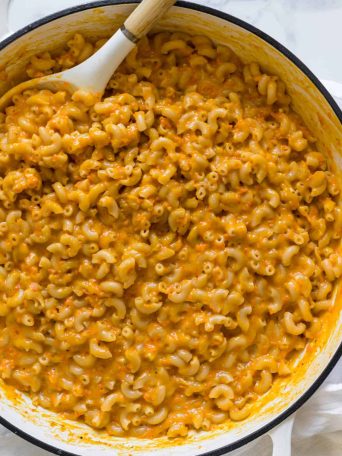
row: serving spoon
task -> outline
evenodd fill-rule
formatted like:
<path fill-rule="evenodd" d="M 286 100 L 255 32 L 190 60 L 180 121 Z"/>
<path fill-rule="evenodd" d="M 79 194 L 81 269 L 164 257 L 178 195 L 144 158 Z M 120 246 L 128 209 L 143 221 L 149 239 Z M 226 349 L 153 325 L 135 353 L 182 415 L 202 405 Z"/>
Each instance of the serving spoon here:
<path fill-rule="evenodd" d="M 174 4 L 176 0 L 143 0 L 135 9 L 120 28 L 114 34 L 99 50 L 83 62 L 73 68 L 57 73 L 29 80 L 19 84 L 8 91 L 0 98 L 0 110 L 6 107 L 11 101 L 14 95 L 21 93 L 25 90 L 34 88 L 41 89 L 47 89 L 53 91 L 66 90 L 72 93 L 81 88 L 97 95 L 100 97 L 103 93 L 109 80 L 114 72 L 124 59 L 135 46 L 138 40 L 148 33 L 148 32 L 163 14 Z"/>

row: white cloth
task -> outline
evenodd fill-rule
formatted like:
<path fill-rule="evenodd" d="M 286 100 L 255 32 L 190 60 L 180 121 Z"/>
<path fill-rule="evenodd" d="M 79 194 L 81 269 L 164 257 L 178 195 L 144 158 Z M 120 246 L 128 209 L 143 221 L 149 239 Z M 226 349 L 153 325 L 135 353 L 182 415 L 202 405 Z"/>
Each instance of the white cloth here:
<path fill-rule="evenodd" d="M 342 359 L 322 386 L 296 414 L 293 431 L 292 444 L 292 456 L 342 456 Z M 46 451 L 42 450 L 23 440 L 0 425 L 0 456 L 38 456 L 51 455 Z M 43 0 L 31 0 L 28 16 L 35 10 L 39 16 L 30 17 L 32 20 L 58 9 L 75 4 L 86 3 L 81 0 L 51 0 L 47 2 Z M 229 454 L 233 456 L 270 456 L 272 452 L 272 445 L 269 437 L 265 436 L 243 448 Z M 230 0 L 195 0 L 199 3 L 206 4 L 215 8 L 224 10 L 229 13 Z M 283 3 L 285 0 L 268 0 L 266 5 Z M 299 4 L 303 3 L 315 3 L 317 0 L 300 0 Z M 26 8 L 26 0 L 20 0 L 20 5 L 25 3 Z M 251 9 L 254 1 L 249 1 Z M 332 4 L 342 0 L 333 0 Z M 289 1 L 294 7 L 294 0 Z M 342 99 L 338 99 L 340 103 L 342 108 Z M 0 29 L 0 37 L 4 31 Z M 0 0 L 0 5 L 6 1 Z M 237 2 L 233 2 L 235 8 Z"/>

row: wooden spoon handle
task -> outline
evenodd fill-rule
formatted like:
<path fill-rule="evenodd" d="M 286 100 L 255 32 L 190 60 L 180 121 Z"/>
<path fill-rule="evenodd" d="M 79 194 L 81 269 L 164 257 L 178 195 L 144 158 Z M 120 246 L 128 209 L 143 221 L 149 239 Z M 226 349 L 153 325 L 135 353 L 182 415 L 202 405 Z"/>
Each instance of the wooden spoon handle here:
<path fill-rule="evenodd" d="M 130 40 L 135 42 L 148 33 L 155 23 L 177 0 L 143 0 L 126 20 L 122 29 L 125 34 Z"/>

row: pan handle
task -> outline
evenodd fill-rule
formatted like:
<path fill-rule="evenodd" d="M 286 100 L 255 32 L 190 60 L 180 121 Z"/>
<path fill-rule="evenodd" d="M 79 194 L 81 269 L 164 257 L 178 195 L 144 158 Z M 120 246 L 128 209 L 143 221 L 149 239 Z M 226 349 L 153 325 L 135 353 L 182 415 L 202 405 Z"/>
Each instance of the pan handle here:
<path fill-rule="evenodd" d="M 6 37 L 9 33 L 8 22 L 8 13 L 10 0 L 0 0 L 0 39 L 2 39 Z"/>
<path fill-rule="evenodd" d="M 268 433 L 271 438 L 273 443 L 273 456 L 291 456 L 291 442 L 292 430 L 294 419 L 294 415 L 292 415 Z"/>

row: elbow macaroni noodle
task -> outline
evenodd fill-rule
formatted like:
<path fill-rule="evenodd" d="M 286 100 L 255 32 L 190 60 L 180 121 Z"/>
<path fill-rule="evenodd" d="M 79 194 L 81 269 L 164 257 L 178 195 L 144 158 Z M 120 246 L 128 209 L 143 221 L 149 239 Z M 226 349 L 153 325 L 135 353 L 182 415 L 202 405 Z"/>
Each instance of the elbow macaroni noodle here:
<path fill-rule="evenodd" d="M 283 81 L 262 71 L 257 62 L 243 65 L 228 47 L 216 46 L 207 38 L 179 33 L 160 33 L 141 40 L 111 79 L 101 102 L 82 89 L 71 97 L 64 91 L 30 90 L 13 97 L 13 102 L 0 117 L 0 375 L 4 381 L 31 395 L 35 403 L 117 436 L 131 435 L 139 437 L 184 436 L 191 430 L 208 430 L 219 423 L 247 419 L 257 398 L 270 390 L 275 380 L 290 376 L 298 354 L 316 339 L 323 323 L 321 316 L 331 308 L 334 285 L 342 273 L 340 246 L 342 212 L 338 200 L 339 190 L 336 177 L 329 171 L 326 157 L 316 149 L 315 139 L 293 111 Z M 32 58 L 26 73 L 31 78 L 66 69 L 86 59 L 104 40 L 92 44 L 78 33 L 60 54 L 43 53 Z"/>

